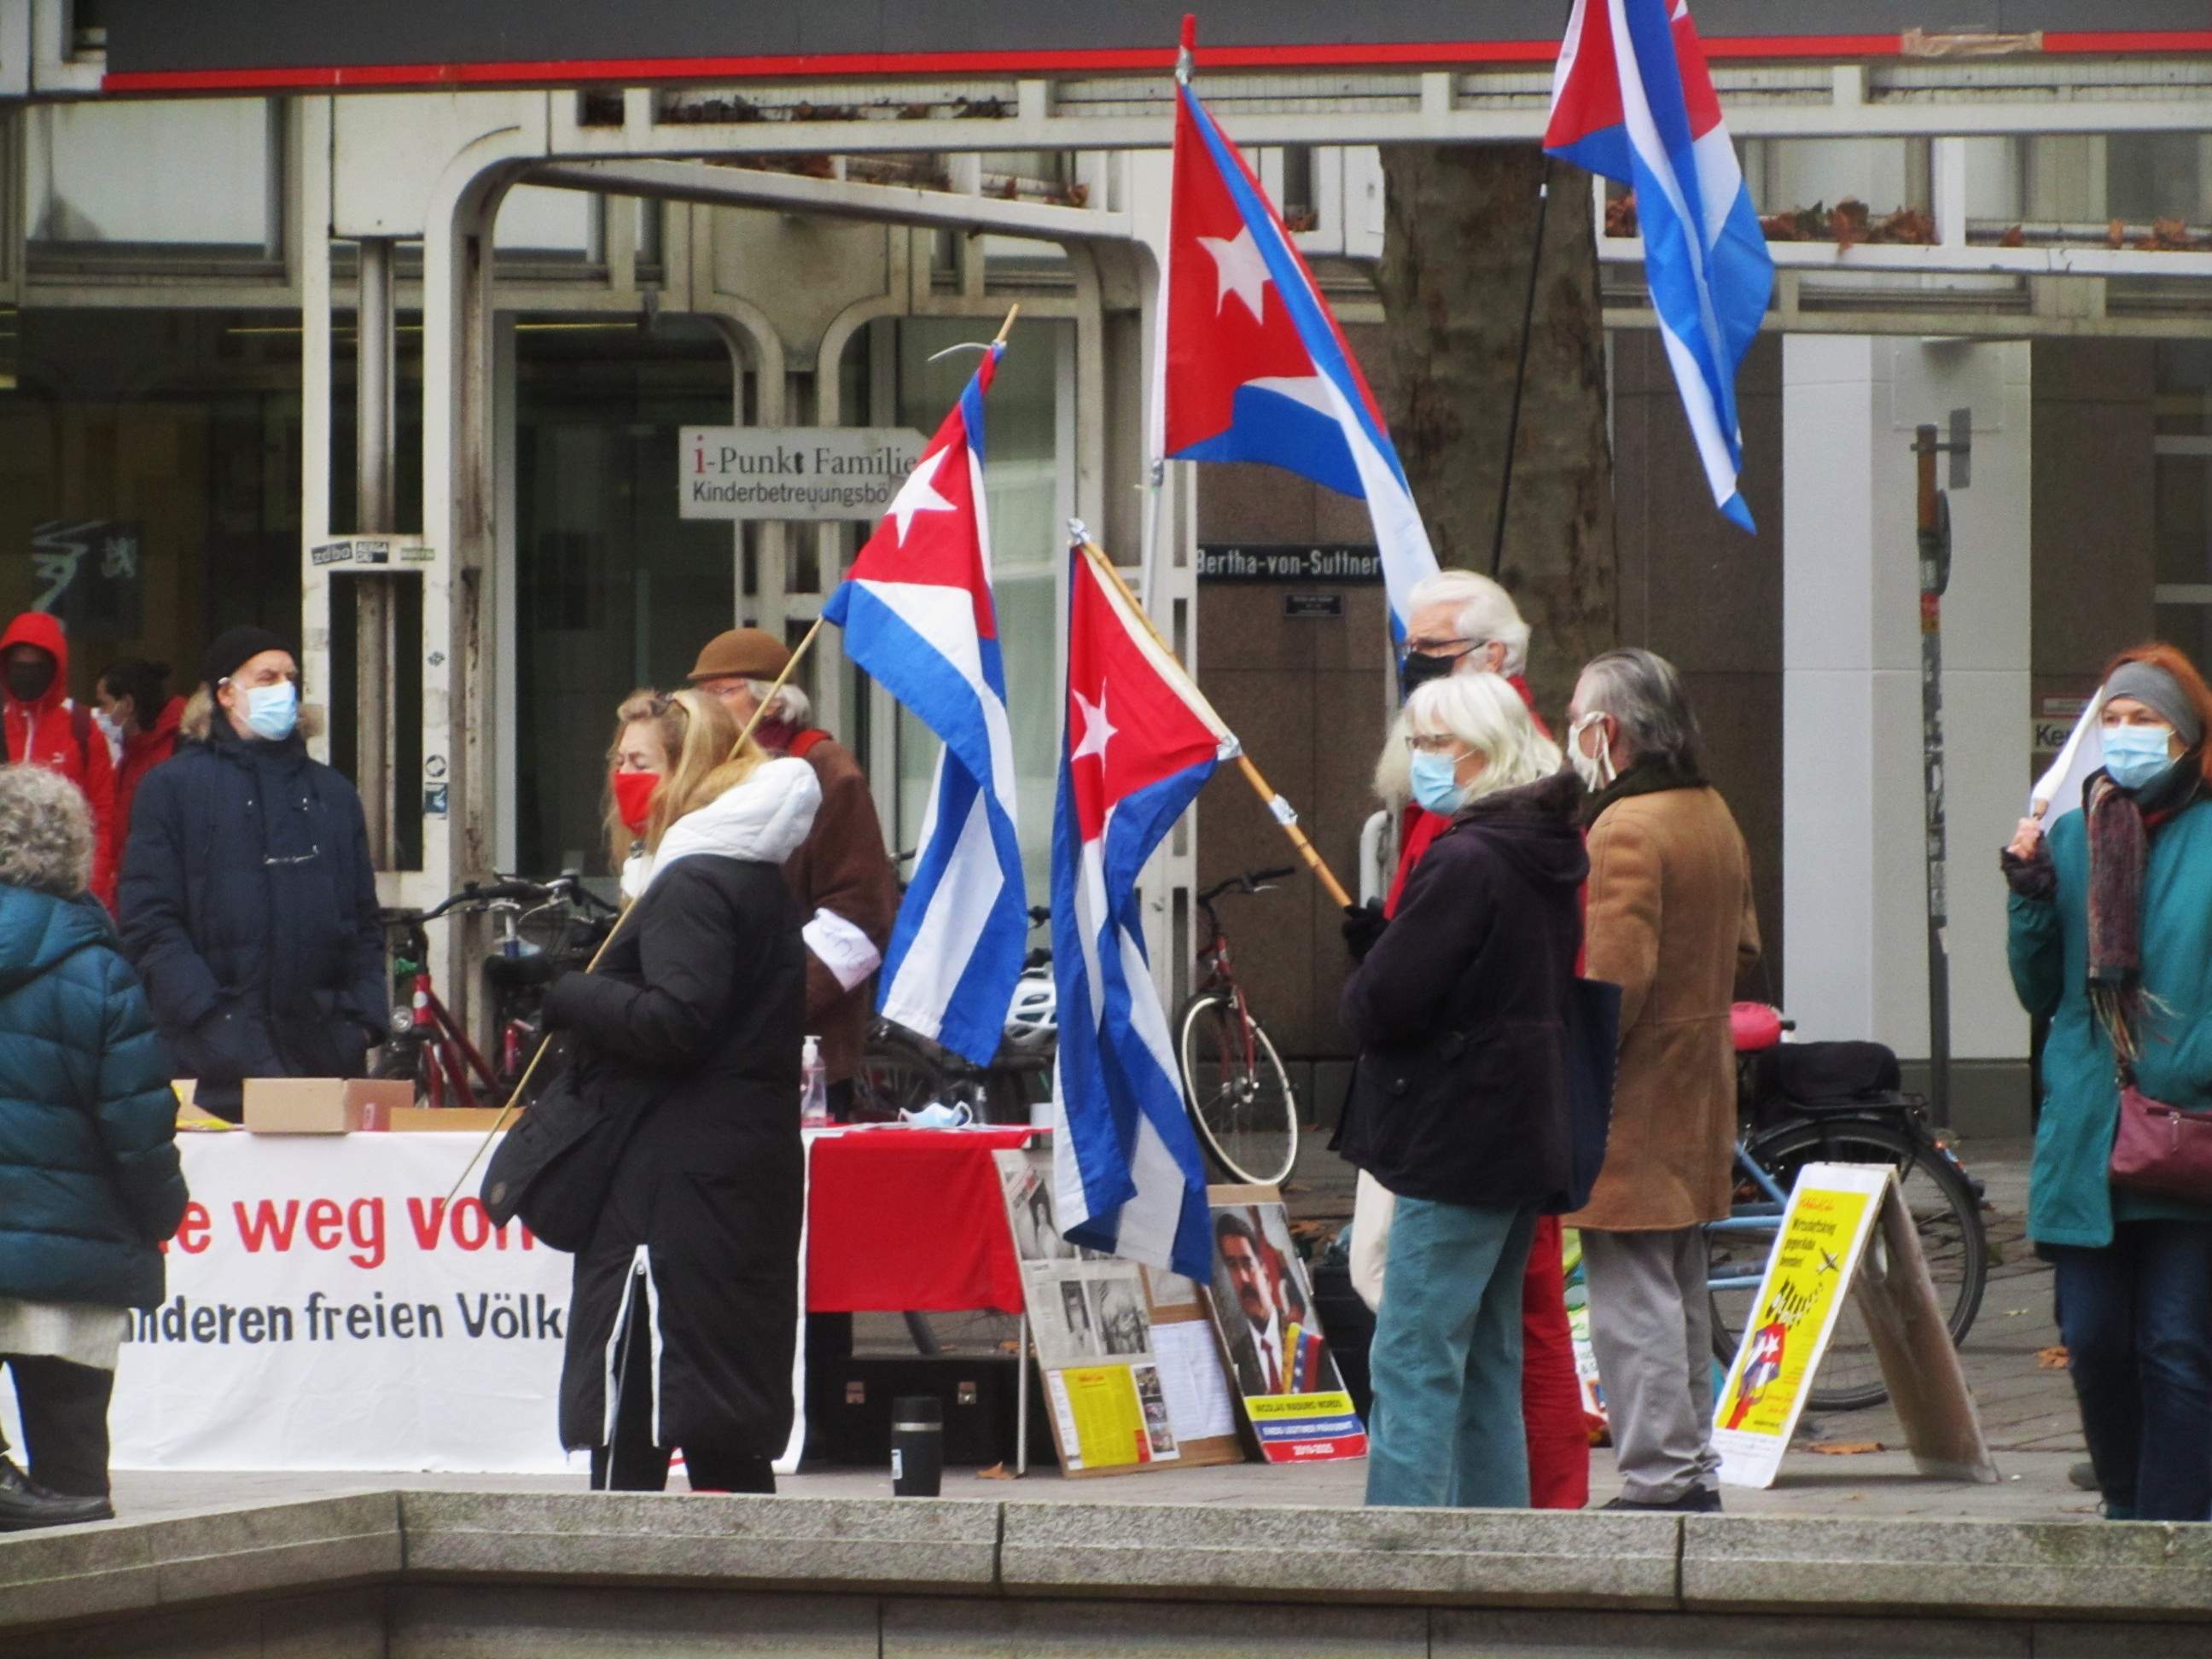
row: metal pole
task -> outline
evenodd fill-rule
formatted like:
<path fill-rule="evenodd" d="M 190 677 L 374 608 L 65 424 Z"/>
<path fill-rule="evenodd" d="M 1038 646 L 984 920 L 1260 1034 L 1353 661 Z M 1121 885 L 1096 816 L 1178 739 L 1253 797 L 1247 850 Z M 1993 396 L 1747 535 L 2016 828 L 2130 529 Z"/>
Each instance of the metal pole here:
<path fill-rule="evenodd" d="M 359 242 L 356 375 L 356 530 L 364 534 L 391 533 L 396 520 L 394 466 L 396 374 L 393 241 L 377 237 Z M 393 712 L 392 690 L 397 670 L 393 610 L 388 577 L 365 574 L 349 581 L 356 599 L 356 770 L 374 866 L 391 868 L 394 848 Z"/>
<path fill-rule="evenodd" d="M 1547 155 L 1540 185 L 1534 230 L 1502 467 L 1499 498 L 1494 529 L 1490 574 L 1496 579 L 1501 568 L 1517 436 L 1540 269 L 1553 160 Z"/>
<path fill-rule="evenodd" d="M 1017 1442 L 1015 1471 L 1018 1476 L 1025 1476 L 1028 1467 L 1030 1353 L 1029 1328 L 1025 1307 L 1018 1318 L 1017 1345 Z"/>
<path fill-rule="evenodd" d="M 1942 449 L 1937 427 L 1929 423 L 1916 429 L 1917 514 L 1920 610 L 1929 1052 L 1931 1111 L 1936 1125 L 1951 1124 L 1949 987 L 1946 935 L 1948 920 L 1942 690 L 1941 602 L 1950 573 L 1950 531 L 1948 498 L 1936 488 L 1936 457 Z"/>

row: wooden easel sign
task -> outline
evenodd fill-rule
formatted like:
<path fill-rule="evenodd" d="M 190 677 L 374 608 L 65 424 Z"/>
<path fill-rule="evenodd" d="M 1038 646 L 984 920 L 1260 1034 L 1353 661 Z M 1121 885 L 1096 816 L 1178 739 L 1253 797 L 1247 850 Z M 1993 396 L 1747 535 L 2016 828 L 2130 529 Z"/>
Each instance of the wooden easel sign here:
<path fill-rule="evenodd" d="M 1997 1477 L 1893 1167 L 1887 1164 L 1815 1164 L 1802 1169 L 1784 1212 L 1746 1328 L 1715 1411 L 1713 1443 L 1722 1458 L 1723 1482 L 1761 1489 L 1772 1484 L 1848 1296 L 1855 1298 L 1920 1474 L 1935 1477 L 1990 1482 Z"/>

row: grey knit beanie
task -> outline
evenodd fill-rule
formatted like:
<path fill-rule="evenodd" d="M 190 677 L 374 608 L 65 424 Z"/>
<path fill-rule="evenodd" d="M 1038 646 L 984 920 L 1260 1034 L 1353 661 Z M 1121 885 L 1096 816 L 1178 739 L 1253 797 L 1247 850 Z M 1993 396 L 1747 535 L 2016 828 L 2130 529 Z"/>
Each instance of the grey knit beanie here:
<path fill-rule="evenodd" d="M 2133 661 L 2123 665 L 2108 678 L 2103 690 L 2104 702 L 2126 696 L 2142 702 L 2163 717 L 2180 737 L 2185 747 L 2194 748 L 2203 738 L 2203 723 L 2179 682 L 2168 672 L 2148 662 Z"/>

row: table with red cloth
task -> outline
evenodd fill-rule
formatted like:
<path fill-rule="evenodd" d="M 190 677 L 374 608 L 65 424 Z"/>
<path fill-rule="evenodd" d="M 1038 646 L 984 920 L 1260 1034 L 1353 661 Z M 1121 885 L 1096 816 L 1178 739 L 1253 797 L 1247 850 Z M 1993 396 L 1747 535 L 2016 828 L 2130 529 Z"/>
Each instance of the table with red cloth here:
<path fill-rule="evenodd" d="M 810 1312 L 950 1312 L 988 1310 L 1016 1315 L 1024 1310 L 1022 1282 L 994 1152 L 1025 1146 L 1035 1132 L 1025 1127 L 933 1128 L 883 1126 L 824 1132 L 810 1137 L 805 1303 Z"/>

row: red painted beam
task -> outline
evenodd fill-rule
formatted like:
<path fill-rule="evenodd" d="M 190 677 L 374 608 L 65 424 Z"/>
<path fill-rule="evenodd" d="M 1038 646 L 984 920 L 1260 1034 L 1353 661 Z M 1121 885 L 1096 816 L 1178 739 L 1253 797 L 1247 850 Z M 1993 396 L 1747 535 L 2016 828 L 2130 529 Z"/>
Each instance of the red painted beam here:
<path fill-rule="evenodd" d="M 102 90 L 118 94 L 329 92 L 412 88 L 719 82 L 761 79 L 908 77 L 921 76 L 1168 73 L 1175 65 L 1172 48 L 1105 49 L 593 59 L 150 71 L 106 74 Z M 1439 67 L 1551 63 L 1559 43 L 1541 40 L 1208 47 L 1200 54 L 1200 70 Z M 1723 60 L 1891 58 L 1903 55 L 1900 35 L 1875 34 L 1721 37 L 1705 42 L 1710 58 Z M 2212 29 L 2200 31 L 2049 33 L 2043 39 L 2047 55 L 2182 55 L 2212 52 Z"/>

